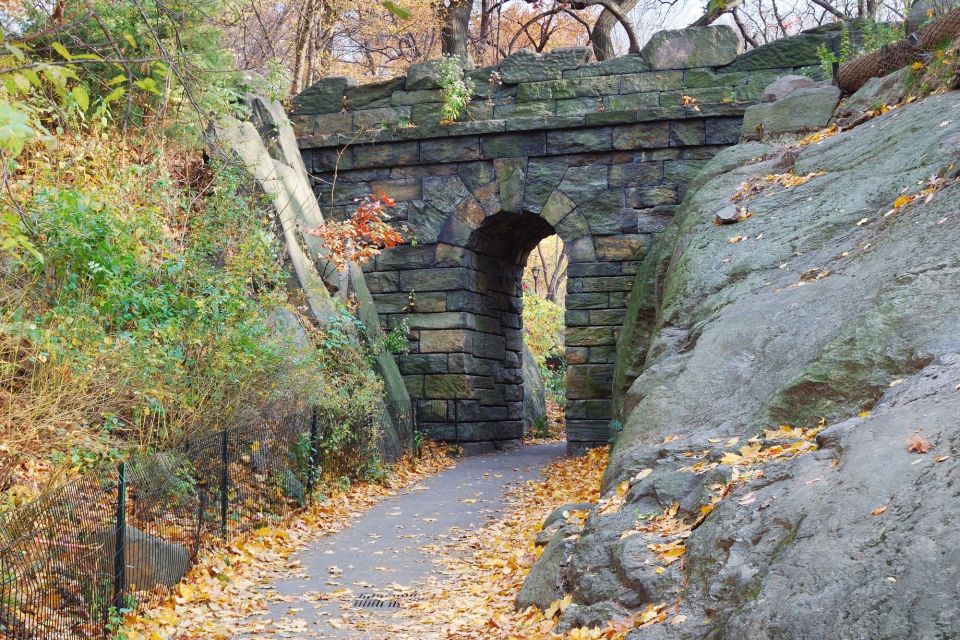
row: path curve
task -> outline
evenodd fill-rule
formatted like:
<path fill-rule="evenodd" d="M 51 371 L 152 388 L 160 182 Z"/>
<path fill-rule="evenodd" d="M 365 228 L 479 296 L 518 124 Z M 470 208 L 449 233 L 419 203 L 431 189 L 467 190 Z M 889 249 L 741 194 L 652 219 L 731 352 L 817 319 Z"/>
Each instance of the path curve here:
<path fill-rule="evenodd" d="M 363 629 L 365 620 L 373 616 L 392 616 L 397 609 L 344 607 L 342 600 L 349 602 L 364 594 L 398 594 L 408 587 L 415 598 L 417 585 L 430 576 L 441 575 L 442 568 L 434 563 L 435 558 L 423 550 L 424 545 L 450 543 L 466 532 L 501 516 L 506 492 L 511 488 L 541 477 L 541 468 L 565 456 L 565 444 L 529 445 L 509 452 L 462 458 L 455 466 L 404 490 L 358 516 L 350 526 L 332 536 L 319 538 L 292 558 L 291 574 L 271 586 L 270 613 L 251 617 L 248 622 L 263 630 L 242 637 L 261 640 L 284 638 L 330 638 L 356 640 L 377 640 L 381 635 Z"/>

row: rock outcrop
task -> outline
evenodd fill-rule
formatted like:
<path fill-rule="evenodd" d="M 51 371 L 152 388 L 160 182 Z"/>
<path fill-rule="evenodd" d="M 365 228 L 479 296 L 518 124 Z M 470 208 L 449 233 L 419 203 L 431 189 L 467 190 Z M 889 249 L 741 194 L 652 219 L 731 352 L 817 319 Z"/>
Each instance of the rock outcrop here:
<path fill-rule="evenodd" d="M 285 252 L 313 319 L 324 325 L 336 309 L 325 282 L 334 283 L 336 275 L 327 258 L 327 251 L 318 238 L 302 231 L 323 225 L 323 214 L 311 187 L 311 179 L 302 160 L 292 128 L 280 104 L 251 94 L 246 98 L 251 114 L 250 121 L 243 122 L 234 118 L 223 118 L 211 128 L 211 152 L 228 155 L 237 159 L 268 197 L 275 211 Z M 375 367 L 384 384 L 385 392 L 380 450 L 388 460 L 396 459 L 413 442 L 413 411 L 408 393 L 395 360 L 391 354 L 382 351 L 376 355 Z M 356 298 L 359 319 L 372 335 L 382 331 L 376 307 L 359 266 L 353 265 L 349 272 L 350 289 Z"/>
<path fill-rule="evenodd" d="M 678 212 L 640 268 L 618 344 L 617 399 L 624 425 L 604 479 L 604 499 L 622 506 L 594 511 L 553 583 L 540 575 L 540 584 L 564 584 L 575 599 L 563 616 L 563 625 L 599 624 L 651 604 L 677 604 L 686 621 L 634 630 L 629 638 L 792 640 L 805 638 L 956 638 L 960 632 L 960 608 L 956 603 L 960 566 L 955 522 L 960 518 L 958 451 L 960 440 L 960 276 L 960 93 L 945 93 L 907 105 L 821 141 L 778 147 L 751 141 L 720 152 L 693 181 Z M 735 481 L 729 455 L 756 436 L 781 425 L 821 429 L 804 455 L 773 457 L 761 471 Z M 729 491 L 685 539 L 684 561 L 667 564 L 648 547 L 657 539 L 636 531 L 644 514 L 670 510 L 692 523 L 722 485 Z M 721 225 L 714 221 L 744 184 L 753 185 L 739 221 Z"/>

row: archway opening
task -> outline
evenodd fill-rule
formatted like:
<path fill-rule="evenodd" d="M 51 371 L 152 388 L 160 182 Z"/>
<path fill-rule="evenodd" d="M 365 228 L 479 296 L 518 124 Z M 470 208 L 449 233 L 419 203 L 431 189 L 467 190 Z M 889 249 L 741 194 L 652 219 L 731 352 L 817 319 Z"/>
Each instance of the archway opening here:
<path fill-rule="evenodd" d="M 525 424 L 528 428 L 527 436 L 538 439 L 555 440 L 565 438 L 566 374 L 565 330 L 565 305 L 567 278 L 567 257 L 564 244 L 559 235 L 552 235 L 540 241 L 529 254 L 522 278 L 523 303 L 522 318 L 525 351 L 524 356 Z"/>
<path fill-rule="evenodd" d="M 472 350 L 474 370 L 482 377 L 477 382 L 479 411 L 489 417 L 501 415 L 512 433 L 535 438 L 562 437 L 565 366 L 563 332 L 566 259 L 563 244 L 552 226 L 541 217 L 529 214 L 502 212 L 486 219 L 471 236 L 468 248 L 473 257 L 467 285 L 480 296 L 478 327 L 483 334 Z"/>

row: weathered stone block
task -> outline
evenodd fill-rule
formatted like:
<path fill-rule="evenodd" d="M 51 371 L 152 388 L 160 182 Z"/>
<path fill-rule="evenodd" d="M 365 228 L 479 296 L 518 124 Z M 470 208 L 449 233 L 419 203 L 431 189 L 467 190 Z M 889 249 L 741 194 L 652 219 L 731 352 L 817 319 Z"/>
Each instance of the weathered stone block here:
<path fill-rule="evenodd" d="M 561 162 L 557 162 L 547 159 L 535 159 L 529 161 L 527 165 L 527 176 L 523 193 L 523 209 L 533 213 L 540 213 L 548 198 L 561 181 L 567 169 L 567 165 Z"/>
<path fill-rule="evenodd" d="M 615 345 L 609 345 L 605 346 L 595 346 L 589 348 L 589 353 L 588 362 L 592 364 L 612 364 L 616 362 L 617 354 Z M 626 309 L 611 309 L 610 312 L 620 312 L 626 315 Z"/>
<path fill-rule="evenodd" d="M 620 228 L 619 214 L 624 206 L 624 194 L 622 190 L 610 190 L 602 193 L 590 200 L 579 205 L 578 210 L 589 224 L 590 230 L 596 234 L 614 234 L 619 232 Z"/>
<path fill-rule="evenodd" d="M 558 189 L 552 192 L 543 206 L 541 212 L 541 217 L 551 224 L 556 225 L 576 207 L 575 203 L 561 191 Z"/>
<path fill-rule="evenodd" d="M 630 124 L 638 121 L 638 111 L 604 111 L 595 113 L 588 113 L 584 115 L 584 122 L 586 126 L 598 126 L 622 124 Z"/>
<path fill-rule="evenodd" d="M 422 197 L 422 188 L 420 179 L 413 179 L 391 180 L 375 181 L 370 183 L 370 192 L 377 195 L 384 193 L 391 198 L 399 202 L 415 200 L 420 200 Z"/>
<path fill-rule="evenodd" d="M 606 151 L 611 149 L 611 130 L 608 126 L 603 128 L 557 131 L 551 131 L 546 134 L 546 140 L 547 152 L 553 154 L 581 153 L 599 151 Z"/>
<path fill-rule="evenodd" d="M 669 144 L 672 146 L 690 146 L 703 145 L 705 142 L 705 128 L 703 120 L 686 120 L 684 121 L 676 121 L 670 122 L 670 129 Z"/>
<path fill-rule="evenodd" d="M 457 177 L 440 177 L 424 177 L 422 181 L 423 198 L 428 204 L 445 213 L 453 213 L 459 204 L 469 197 L 470 193 L 465 184 Z"/>
<path fill-rule="evenodd" d="M 497 119 L 509 119 L 528 117 L 541 117 L 555 114 L 556 101 L 548 100 L 545 101 L 527 102 L 506 104 L 494 106 L 493 117 Z"/>
<path fill-rule="evenodd" d="M 610 165 L 608 173 L 608 186 L 614 188 L 655 185 L 662 181 L 663 175 L 663 167 L 661 162 L 644 162 Z"/>
<path fill-rule="evenodd" d="M 583 237 L 590 233 L 591 229 L 589 222 L 580 211 L 573 211 L 557 224 L 555 226 L 557 232 L 566 242 Z"/>
<path fill-rule="evenodd" d="M 575 364 L 583 364 L 587 362 L 589 351 L 588 347 L 566 347 L 566 361 L 568 365 Z"/>
<path fill-rule="evenodd" d="M 558 116 L 589 115 L 595 114 L 603 103 L 602 98 L 590 97 L 583 97 L 559 100 L 555 103 L 555 111 Z"/>
<path fill-rule="evenodd" d="M 358 131 L 386 129 L 399 123 L 403 120 L 411 118 L 411 107 L 401 106 L 399 107 L 385 107 L 362 110 L 353 112 L 353 128 Z"/>
<path fill-rule="evenodd" d="M 583 453 L 590 447 L 601 446 L 609 443 L 613 435 L 609 421 L 591 420 L 572 420 L 567 422 L 566 430 L 568 442 L 567 450 L 569 455 L 579 455 Z"/>
<path fill-rule="evenodd" d="M 630 188 L 625 190 L 625 206 L 633 208 L 640 209 L 664 205 L 677 204 L 677 196 L 676 187 L 667 186 Z"/>
<path fill-rule="evenodd" d="M 346 88 L 344 92 L 344 107 L 349 110 L 364 108 L 386 107 L 391 105 L 391 97 L 394 92 L 402 89 L 405 82 L 403 76 L 384 81 L 365 84 Z"/>
<path fill-rule="evenodd" d="M 684 72 L 684 81 L 683 86 L 688 89 L 694 89 L 710 87 L 731 87 L 749 82 L 751 78 L 749 73 L 743 72 L 717 72 L 711 69 L 699 68 L 697 69 L 689 69 Z"/>
<path fill-rule="evenodd" d="M 589 400 L 610 398 L 613 376 L 613 365 L 603 365 L 589 364 L 568 366 L 567 371 L 567 398 L 572 399 L 580 399 Z"/>
<path fill-rule="evenodd" d="M 596 76 L 631 74 L 649 70 L 649 66 L 640 55 L 629 55 L 594 63 L 583 64 L 576 68 L 564 71 L 562 75 L 565 78 L 578 78 Z"/>
<path fill-rule="evenodd" d="M 355 168 L 390 167 L 395 165 L 414 164 L 419 163 L 419 142 L 413 141 L 409 142 L 389 143 L 375 143 L 358 145 L 351 147 L 352 163 Z"/>
<path fill-rule="evenodd" d="M 447 373 L 447 354 L 405 354 L 397 357 L 399 367 L 402 374 L 406 375 Z"/>
<path fill-rule="evenodd" d="M 399 272 L 394 271 L 392 272 L 375 272 L 367 273 L 364 279 L 371 293 L 381 293 L 394 292 L 398 291 L 399 283 Z"/>
<path fill-rule="evenodd" d="M 465 312 L 460 312 L 446 311 L 448 312 L 430 313 L 409 313 L 404 316 L 412 330 L 425 329 L 476 329 L 476 316 Z"/>
<path fill-rule="evenodd" d="M 618 261 L 639 260 L 647 251 L 650 236 L 643 234 L 627 234 L 629 235 L 607 236 L 599 237 L 595 239 L 597 255 L 601 260 Z"/>
<path fill-rule="evenodd" d="M 438 353 L 469 352 L 472 347 L 473 332 L 460 329 L 452 330 L 424 330 L 420 331 L 419 349 L 421 353 Z"/>
<path fill-rule="evenodd" d="M 840 29 L 838 24 L 833 29 L 802 33 L 792 37 L 780 39 L 751 50 L 742 55 L 724 70 L 729 71 L 750 71 L 764 69 L 783 69 L 818 64 L 819 60 L 817 49 L 822 44 L 832 49 L 832 45 L 839 39 Z"/>
<path fill-rule="evenodd" d="M 621 78 L 620 93 L 627 94 L 649 92 L 655 92 L 678 89 L 683 86 L 683 71 L 657 71 L 628 75 Z"/>
<path fill-rule="evenodd" d="M 589 312 L 589 320 L 590 324 L 599 326 L 604 325 L 618 326 L 622 325 L 626 315 L 626 311 L 622 309 L 609 309 L 605 310 L 595 310 Z M 627 289 L 631 288 L 633 278 L 625 278 L 626 281 L 630 283 Z"/>
<path fill-rule="evenodd" d="M 626 291 L 631 289 L 633 278 L 625 276 L 613 276 L 609 277 L 601 277 L 581 278 L 582 287 L 581 291 L 585 293 L 592 292 Z"/>
<path fill-rule="evenodd" d="M 423 398 L 453 399 L 469 398 L 474 388 L 474 377 L 464 374 L 442 374 L 438 375 L 424 375 Z"/>
<path fill-rule="evenodd" d="M 502 210 L 507 212 L 518 213 L 522 212 L 522 203 L 525 180 L 526 158 L 494 159 L 494 168 L 499 187 L 499 198 Z"/>
<path fill-rule="evenodd" d="M 700 171 L 706 162 L 705 160 L 676 160 L 676 161 L 664 161 L 664 180 L 669 183 L 674 183 L 678 185 L 678 198 L 683 198 L 680 194 L 681 189 L 695 177 Z"/>
<path fill-rule="evenodd" d="M 446 294 L 442 292 L 416 292 L 412 295 L 408 292 L 400 293 L 372 294 L 377 309 L 380 314 L 402 313 L 412 311 L 427 313 L 443 311 L 446 309 Z"/>
<path fill-rule="evenodd" d="M 727 25 L 713 25 L 704 27 L 690 27 L 685 29 L 661 31 L 654 34 L 642 50 L 641 54 L 654 70 L 671 69 L 683 69 L 697 67 L 714 67 L 726 65 L 733 61 L 742 50 L 742 42 L 738 33 Z"/>
<path fill-rule="evenodd" d="M 436 252 L 436 247 L 430 246 L 423 246 L 401 245 L 385 251 L 376 257 L 374 264 L 376 270 L 391 270 L 416 269 L 429 266 L 433 262 Z"/>
<path fill-rule="evenodd" d="M 514 133 L 485 136 L 481 141 L 481 156 L 486 159 L 545 155 L 546 146 L 546 135 L 542 132 L 533 132 L 531 133 Z"/>
<path fill-rule="evenodd" d="M 405 89 L 408 91 L 439 88 L 439 60 L 431 60 L 411 65 L 408 69 L 405 85 Z M 462 57 L 459 61 L 462 69 L 472 69 L 474 64 L 468 59 Z"/>
<path fill-rule="evenodd" d="M 553 100 L 584 97 L 593 97 L 607 93 L 617 93 L 619 86 L 619 78 L 609 76 L 603 76 L 578 79 L 567 79 L 519 84 L 517 102 L 525 102 L 533 100 Z"/>
<path fill-rule="evenodd" d="M 621 275 L 621 268 L 619 263 L 615 262 L 597 262 L 593 263 L 578 263 L 570 264 L 567 269 L 568 277 L 573 278 L 597 276 L 614 276 Z"/>
<path fill-rule="evenodd" d="M 459 268 L 447 268 L 429 269 L 426 268 L 414 271 L 400 271 L 400 288 L 405 291 L 444 291 L 460 289 L 464 284 L 464 271 Z"/>
<path fill-rule="evenodd" d="M 613 149 L 622 150 L 650 149 L 669 146 L 669 126 L 667 122 L 656 122 L 614 127 L 612 134 Z"/>
<path fill-rule="evenodd" d="M 735 144 L 739 138 L 742 122 L 742 118 L 713 118 L 705 121 L 705 140 L 706 144 Z"/>
<path fill-rule="evenodd" d="M 352 131 L 353 122 L 351 113 L 331 113 L 300 115 L 292 115 L 291 120 L 297 132 L 298 138 L 341 133 L 348 133 Z"/>
<path fill-rule="evenodd" d="M 342 100 L 348 87 L 354 87 L 358 84 L 356 80 L 344 77 L 326 77 L 315 83 L 293 98 L 293 105 L 292 114 L 308 114 L 333 113 L 341 111 L 343 107 Z"/>
<path fill-rule="evenodd" d="M 561 78 L 562 71 L 575 68 L 587 59 L 590 54 L 590 50 L 586 48 L 557 49 L 541 56 L 528 50 L 520 50 L 502 61 L 500 67 L 501 80 L 506 84 L 516 84 Z"/>
<path fill-rule="evenodd" d="M 420 143 L 420 154 L 421 162 L 438 163 L 470 161 L 478 160 L 480 156 L 480 142 L 477 136 L 443 139 L 425 140 Z"/>
<path fill-rule="evenodd" d="M 566 340 L 566 344 L 570 346 L 584 346 L 611 345 L 616 343 L 615 329 L 611 327 L 568 327 L 565 334 Z"/>
<path fill-rule="evenodd" d="M 565 322 L 567 326 L 590 326 L 590 321 L 589 312 L 585 310 L 567 310 L 565 313 Z"/>
<path fill-rule="evenodd" d="M 416 398 L 423 398 L 423 375 L 403 375 L 403 382 L 410 396 Z"/>
<path fill-rule="evenodd" d="M 393 93 L 391 97 L 391 106 L 410 106 L 429 103 L 439 103 L 442 99 L 442 93 L 438 90 L 420 90 L 416 91 L 398 91 Z"/>
<path fill-rule="evenodd" d="M 608 302 L 608 295 L 603 293 L 568 293 L 565 300 L 567 309 L 602 309 L 607 308 Z"/>
<path fill-rule="evenodd" d="M 592 237 L 583 237 L 567 243 L 566 244 L 568 258 L 571 263 L 576 262 L 584 262 L 596 260 L 596 254 Z"/>
<path fill-rule="evenodd" d="M 644 93 L 633 93 L 621 95 L 608 95 L 603 97 L 604 109 L 611 112 L 624 111 L 628 111 L 651 108 L 659 106 L 659 93 L 655 92 L 648 92 Z"/>

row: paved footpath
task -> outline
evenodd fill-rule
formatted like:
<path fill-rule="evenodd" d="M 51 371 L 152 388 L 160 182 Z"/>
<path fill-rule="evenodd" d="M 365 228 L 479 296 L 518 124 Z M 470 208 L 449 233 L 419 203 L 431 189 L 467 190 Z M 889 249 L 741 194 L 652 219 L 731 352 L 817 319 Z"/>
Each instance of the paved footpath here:
<path fill-rule="evenodd" d="M 263 630 L 244 637 L 259 640 L 289 638 L 331 638 L 357 640 L 379 640 L 382 634 L 362 630 L 364 620 L 374 616 L 390 616 L 397 611 L 388 607 L 356 607 L 355 599 L 371 594 L 386 595 L 385 602 L 408 593 L 415 598 L 417 585 L 430 575 L 441 575 L 442 568 L 434 564 L 435 557 L 423 549 L 424 545 L 450 543 L 464 531 L 474 529 L 501 515 L 504 495 L 508 489 L 540 476 L 540 469 L 564 455 L 565 446 L 561 443 L 522 447 L 510 452 L 463 458 L 454 467 L 386 499 L 356 519 L 351 526 L 332 536 L 319 539 L 291 559 L 291 574 L 272 585 L 270 613 L 249 620 Z"/>

